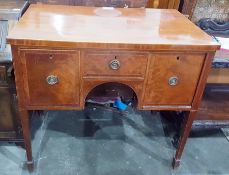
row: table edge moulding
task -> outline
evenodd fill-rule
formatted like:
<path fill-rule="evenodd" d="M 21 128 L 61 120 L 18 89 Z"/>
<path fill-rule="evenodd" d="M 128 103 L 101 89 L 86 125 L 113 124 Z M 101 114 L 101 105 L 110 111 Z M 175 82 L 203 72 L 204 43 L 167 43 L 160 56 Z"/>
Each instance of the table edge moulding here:
<path fill-rule="evenodd" d="M 28 163 L 28 167 L 32 170 L 33 164 L 28 111 L 33 110 L 80 110 L 84 109 L 85 100 L 89 92 L 95 87 L 104 83 L 115 82 L 127 85 L 135 92 L 138 100 L 137 109 L 142 110 L 158 110 L 187 111 L 173 163 L 173 167 L 179 166 L 181 156 L 193 122 L 199 106 L 215 52 L 221 47 L 214 39 L 202 31 L 190 21 L 176 10 L 172 9 L 151 9 L 137 8 L 133 9 L 107 8 L 53 5 L 38 5 L 31 5 L 14 29 L 9 33 L 7 40 L 12 47 L 18 102 Z"/>

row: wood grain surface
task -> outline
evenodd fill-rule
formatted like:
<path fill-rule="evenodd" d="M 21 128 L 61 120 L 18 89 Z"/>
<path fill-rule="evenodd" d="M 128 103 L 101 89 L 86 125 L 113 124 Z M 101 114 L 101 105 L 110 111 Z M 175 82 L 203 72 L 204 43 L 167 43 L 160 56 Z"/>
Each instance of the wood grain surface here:
<path fill-rule="evenodd" d="M 62 51 L 57 50 L 53 51 L 39 50 L 27 50 L 25 51 L 21 51 L 21 55 L 24 57 L 23 62 L 24 67 L 22 68 L 27 71 L 25 77 L 26 79 L 25 88 L 29 106 L 30 105 L 39 105 L 43 106 L 50 105 L 75 105 L 79 104 L 79 53 L 76 51 Z M 52 75 L 58 78 L 57 84 L 51 85 L 47 83 L 47 77 Z"/>
<path fill-rule="evenodd" d="M 146 89 L 146 94 L 144 98 L 144 105 L 191 105 L 196 88 L 198 82 L 202 67 L 205 56 L 204 54 L 198 54 L 194 55 L 190 54 L 186 55 L 180 54 L 161 54 L 159 55 L 153 55 L 153 59 L 152 57 L 149 68 L 148 79 Z M 177 77 L 177 85 L 173 86 L 169 85 L 169 79 L 172 77 Z"/>
<path fill-rule="evenodd" d="M 220 45 L 212 38 L 202 31 L 190 21 L 176 10 L 166 9 L 161 10 L 157 9 L 143 9 L 139 8 L 135 9 L 102 8 L 70 6 L 44 5 L 31 5 L 16 27 L 9 33 L 8 40 L 9 44 L 18 45 L 47 46 L 79 47 L 81 48 L 102 48 L 157 50 L 216 50 Z"/>

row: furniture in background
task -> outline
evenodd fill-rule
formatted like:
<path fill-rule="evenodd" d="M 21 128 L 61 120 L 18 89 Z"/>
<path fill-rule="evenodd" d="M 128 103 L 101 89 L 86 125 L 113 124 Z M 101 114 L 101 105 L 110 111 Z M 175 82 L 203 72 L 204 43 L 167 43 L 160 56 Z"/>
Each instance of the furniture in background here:
<path fill-rule="evenodd" d="M 143 7 L 152 8 L 171 9 L 178 9 L 178 8 L 180 4 L 180 0 L 29 0 L 29 2 L 33 4 L 35 3 L 39 3 L 61 5 L 69 5 L 88 6 L 103 6 L 122 7 Z"/>
<path fill-rule="evenodd" d="M 212 64 L 212 69 L 207 82 L 207 86 L 205 90 L 204 97 L 199 110 L 197 114 L 197 117 L 193 125 L 194 128 L 204 128 L 229 127 L 229 50 L 223 50 L 223 49 L 216 52 L 215 58 Z M 222 37 L 229 38 L 229 21 L 223 22 L 217 22 L 217 20 L 206 19 L 202 19 L 198 24 L 202 30 L 213 36 L 218 36 Z"/>
<path fill-rule="evenodd" d="M 12 26 L 16 23 L 23 13 L 28 6 L 28 2 L 21 0 L 11 0 L 5 1 L 1 0 L 0 3 L 0 35 L 1 33 L 0 40 L 0 97 L 0 141 L 4 141 L 23 142 L 20 119 L 19 119 L 17 110 L 16 93 L 12 63 L 12 57 L 10 45 L 6 43 L 6 37 L 8 33 L 8 30 L 11 30 Z"/>
<path fill-rule="evenodd" d="M 214 54 L 220 45 L 212 38 L 199 29 L 184 16 L 174 10 L 160 10 L 139 8 L 131 9 L 126 8 L 120 9 L 68 6 L 42 5 L 31 5 L 24 16 L 10 33 L 7 40 L 11 44 L 13 53 L 16 85 L 17 87 L 19 110 L 21 118 L 29 169 L 33 167 L 29 120 L 29 110 L 82 110 L 91 91 L 100 85 L 110 83 L 124 84 L 134 91 L 137 98 L 137 108 L 141 110 L 164 110 L 185 111 L 183 127 L 179 142 L 173 162 L 174 167 L 179 166 L 181 156 L 199 106 Z M 183 30 L 184 25 L 188 30 Z"/>
<path fill-rule="evenodd" d="M 56 5 L 63 5 L 80 6 L 91 6 L 102 7 L 100 6 L 109 7 L 121 7 L 119 8 L 127 7 L 131 8 L 135 7 L 136 8 L 145 7 L 147 3 L 147 0 L 30 0 L 28 1 L 32 4 L 37 3 L 49 4 Z"/>
<path fill-rule="evenodd" d="M 147 8 L 152 8 L 167 9 L 178 9 L 180 5 L 180 0 L 148 0 Z"/>
<path fill-rule="evenodd" d="M 229 85 L 227 84 L 208 84 L 205 90 L 203 100 L 202 102 L 198 113 L 196 119 L 193 124 L 193 129 L 198 128 L 218 128 L 229 127 Z"/>
<path fill-rule="evenodd" d="M 179 11 L 183 13 L 185 15 L 191 20 L 193 15 L 194 10 L 197 2 L 197 0 L 181 0 L 180 2 Z"/>

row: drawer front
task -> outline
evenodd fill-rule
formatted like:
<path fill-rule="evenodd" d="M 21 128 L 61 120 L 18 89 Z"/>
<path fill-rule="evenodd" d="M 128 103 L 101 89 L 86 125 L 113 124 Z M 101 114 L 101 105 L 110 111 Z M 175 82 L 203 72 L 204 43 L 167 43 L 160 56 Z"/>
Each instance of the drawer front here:
<path fill-rule="evenodd" d="M 28 105 L 58 105 L 79 105 L 79 53 L 75 51 L 48 51 L 40 50 L 30 51 L 24 51 L 24 57 L 26 68 L 26 76 L 25 78 L 27 83 L 26 85 L 27 87 Z"/>
<path fill-rule="evenodd" d="M 82 55 L 83 75 L 86 76 L 119 76 L 140 77 L 144 77 L 145 75 L 147 65 L 148 55 L 147 53 L 124 52 L 101 52 L 103 51 L 97 52 L 90 51 L 88 52 L 84 52 Z"/>
<path fill-rule="evenodd" d="M 174 55 L 170 54 L 159 54 L 152 57 L 150 63 L 147 82 L 145 91 L 144 104 L 145 106 L 156 105 L 191 105 L 195 92 L 201 71 L 205 56 L 204 54 L 183 55 L 181 54 Z"/>

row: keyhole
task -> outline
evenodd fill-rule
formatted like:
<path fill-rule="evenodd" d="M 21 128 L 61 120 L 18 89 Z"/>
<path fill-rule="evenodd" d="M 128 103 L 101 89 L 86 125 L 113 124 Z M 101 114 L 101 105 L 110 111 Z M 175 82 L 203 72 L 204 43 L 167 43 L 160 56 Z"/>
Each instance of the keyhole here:
<path fill-rule="evenodd" d="M 53 59 L 53 55 L 49 55 L 49 59 Z"/>
<path fill-rule="evenodd" d="M 180 58 L 181 57 L 177 56 L 177 60 L 180 60 Z"/>

